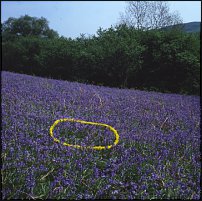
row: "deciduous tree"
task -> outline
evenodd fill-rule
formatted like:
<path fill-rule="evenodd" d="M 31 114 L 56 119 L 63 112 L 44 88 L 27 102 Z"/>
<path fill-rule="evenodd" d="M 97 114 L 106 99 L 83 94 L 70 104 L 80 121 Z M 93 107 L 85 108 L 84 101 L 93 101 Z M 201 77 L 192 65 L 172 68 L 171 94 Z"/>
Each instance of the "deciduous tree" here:
<path fill-rule="evenodd" d="M 121 13 L 120 19 L 120 23 L 123 24 L 134 27 L 137 29 L 143 29 L 141 30 L 150 29 L 156 29 L 178 24 L 182 23 L 182 20 L 178 12 L 172 12 L 170 11 L 168 2 L 164 1 L 128 1 L 127 4 L 128 4 L 126 8 L 125 13 Z"/>
<path fill-rule="evenodd" d="M 43 17 L 39 18 L 33 17 L 26 15 L 24 16 L 19 17 L 21 18 L 15 18 L 11 17 L 2 24 L 2 32 L 3 40 L 5 37 L 20 36 L 35 36 L 43 38 L 54 38 L 58 37 L 58 33 L 55 31 L 49 28 L 48 21 Z"/>

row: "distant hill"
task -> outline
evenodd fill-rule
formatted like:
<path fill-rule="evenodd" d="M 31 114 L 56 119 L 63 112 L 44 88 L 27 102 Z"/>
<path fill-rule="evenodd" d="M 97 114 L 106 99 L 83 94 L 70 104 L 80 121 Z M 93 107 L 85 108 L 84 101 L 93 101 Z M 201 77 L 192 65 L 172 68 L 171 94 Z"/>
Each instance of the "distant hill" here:
<path fill-rule="evenodd" d="M 182 26 L 182 28 L 185 32 L 190 33 L 200 32 L 200 30 L 201 22 L 188 22 L 190 23 L 177 24 L 179 25 L 170 26 L 163 28 L 164 30 L 173 28 L 174 27 L 178 26 Z"/>

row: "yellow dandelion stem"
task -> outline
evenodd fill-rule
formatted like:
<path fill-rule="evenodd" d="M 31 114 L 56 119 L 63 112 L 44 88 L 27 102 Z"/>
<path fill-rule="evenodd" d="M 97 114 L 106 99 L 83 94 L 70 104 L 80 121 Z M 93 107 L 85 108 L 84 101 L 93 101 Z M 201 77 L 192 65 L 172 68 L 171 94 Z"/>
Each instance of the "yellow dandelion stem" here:
<path fill-rule="evenodd" d="M 78 120 L 70 118 L 62 118 L 64 119 L 60 119 L 56 120 L 50 128 L 50 135 L 53 139 L 55 143 L 56 142 L 60 143 L 60 140 L 54 137 L 53 132 L 53 131 L 55 127 L 59 122 L 63 122 L 67 121 L 72 122 L 77 122 L 83 124 L 87 124 L 91 125 L 102 126 L 107 128 L 114 133 L 115 137 L 115 140 L 113 145 L 103 146 L 84 146 L 69 144 L 65 142 L 63 144 L 64 146 L 75 147 L 73 148 L 90 149 L 99 150 L 110 149 L 114 146 L 118 144 L 119 140 L 119 135 L 118 133 L 113 127 L 106 124 L 94 122 L 89 122 L 81 120 Z"/>

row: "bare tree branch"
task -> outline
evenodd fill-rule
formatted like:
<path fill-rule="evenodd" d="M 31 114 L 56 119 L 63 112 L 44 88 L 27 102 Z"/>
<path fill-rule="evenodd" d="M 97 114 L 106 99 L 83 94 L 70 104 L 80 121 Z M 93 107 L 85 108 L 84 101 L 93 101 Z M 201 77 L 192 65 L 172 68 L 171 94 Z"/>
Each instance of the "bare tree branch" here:
<path fill-rule="evenodd" d="M 129 1 L 127 2 L 128 6 L 126 8 L 125 13 L 121 13 L 120 16 L 120 23 L 123 24 L 134 27 L 137 29 L 145 30 L 150 29 L 155 29 L 162 28 L 164 27 L 182 23 L 182 20 L 178 12 L 170 12 L 168 2 L 164 1 Z"/>

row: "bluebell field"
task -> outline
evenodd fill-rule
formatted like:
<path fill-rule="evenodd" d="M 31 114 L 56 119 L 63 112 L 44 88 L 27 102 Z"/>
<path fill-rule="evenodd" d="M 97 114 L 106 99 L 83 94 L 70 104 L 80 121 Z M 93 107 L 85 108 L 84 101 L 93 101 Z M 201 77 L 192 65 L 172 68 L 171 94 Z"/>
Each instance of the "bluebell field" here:
<path fill-rule="evenodd" d="M 200 199 L 200 170 L 201 166 L 200 147 L 200 97 L 133 90 L 112 88 L 43 78 L 2 71 L 2 136 L 2 195 L 4 199 L 111 199 Z M 110 125 L 118 131 L 120 138 L 118 144 L 110 149 L 104 150 L 81 149 L 65 146 L 60 143 L 56 143 L 50 135 L 49 130 L 54 121 L 63 118 L 71 118 L 94 122 L 98 122 Z M 54 135 L 63 142 L 85 146 L 108 145 L 113 144 L 114 136 L 111 131 L 101 127 L 70 122 L 64 122 L 57 125 L 54 131 Z"/>

